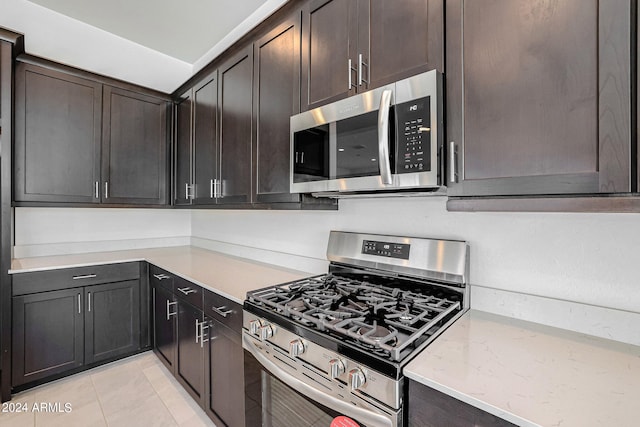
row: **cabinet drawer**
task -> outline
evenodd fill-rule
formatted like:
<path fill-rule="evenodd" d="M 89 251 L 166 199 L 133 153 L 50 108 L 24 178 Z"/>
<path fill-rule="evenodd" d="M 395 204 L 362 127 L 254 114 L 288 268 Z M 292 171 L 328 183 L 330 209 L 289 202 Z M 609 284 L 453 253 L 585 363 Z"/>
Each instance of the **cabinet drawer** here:
<path fill-rule="evenodd" d="M 91 266 L 66 269 L 61 269 L 23 273 L 18 273 L 13 276 L 13 286 L 12 295 L 22 295 L 41 292 L 87 286 L 91 285 L 139 279 L 140 277 L 140 267 L 138 262 L 132 262 L 128 263 L 123 263 Z"/>
<path fill-rule="evenodd" d="M 173 292 L 173 288 L 174 280 L 175 275 L 164 270 L 160 268 L 150 264 L 149 267 L 149 277 L 150 285 L 155 286 L 159 286 Z"/>
<path fill-rule="evenodd" d="M 203 306 L 203 289 L 199 286 L 180 277 L 174 277 L 174 293 L 178 299 L 184 301 L 201 310 Z"/>
<path fill-rule="evenodd" d="M 241 333 L 242 329 L 242 306 L 239 304 L 232 301 L 227 298 L 206 289 L 204 291 L 204 309 L 205 315 L 218 321 L 237 333 Z"/>

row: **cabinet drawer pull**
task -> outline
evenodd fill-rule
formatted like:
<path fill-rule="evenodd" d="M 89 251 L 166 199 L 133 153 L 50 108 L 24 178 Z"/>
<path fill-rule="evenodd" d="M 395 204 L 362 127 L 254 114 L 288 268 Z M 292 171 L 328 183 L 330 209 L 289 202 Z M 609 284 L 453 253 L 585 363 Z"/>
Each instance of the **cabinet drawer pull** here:
<path fill-rule="evenodd" d="M 233 313 L 233 310 L 226 310 L 226 306 L 223 306 L 219 307 L 212 307 L 212 310 L 216 313 L 226 318 L 229 314 Z"/>
<path fill-rule="evenodd" d="M 167 316 L 167 321 L 169 321 L 171 316 L 173 316 L 177 314 L 177 311 L 172 313 L 170 311 L 170 307 L 177 304 L 177 302 L 172 302 L 169 300 L 167 300 L 167 306 L 166 310 Z"/>
<path fill-rule="evenodd" d="M 152 276 L 158 280 L 162 280 L 171 278 L 170 276 L 163 274 L 155 274 Z"/>
<path fill-rule="evenodd" d="M 97 181 L 96 180 L 94 186 L 95 198 L 98 199 L 99 199 L 99 182 Z"/>
<path fill-rule="evenodd" d="M 190 287 L 186 287 L 184 288 L 178 288 L 178 291 L 182 292 L 184 295 L 188 295 L 192 293 L 197 293 L 197 290 L 191 289 Z"/>
<path fill-rule="evenodd" d="M 92 293 L 88 292 L 88 312 L 91 312 L 91 294 Z"/>
<path fill-rule="evenodd" d="M 108 199 L 109 197 L 109 185 L 108 181 L 105 181 L 105 188 L 104 195 L 105 199 Z"/>
<path fill-rule="evenodd" d="M 81 314 L 81 294 L 79 294 L 77 295 L 78 301 L 78 314 Z"/>
<path fill-rule="evenodd" d="M 83 275 L 73 276 L 72 279 L 73 280 L 88 279 L 97 277 L 97 275 L 95 274 L 86 274 L 88 275 Z"/>

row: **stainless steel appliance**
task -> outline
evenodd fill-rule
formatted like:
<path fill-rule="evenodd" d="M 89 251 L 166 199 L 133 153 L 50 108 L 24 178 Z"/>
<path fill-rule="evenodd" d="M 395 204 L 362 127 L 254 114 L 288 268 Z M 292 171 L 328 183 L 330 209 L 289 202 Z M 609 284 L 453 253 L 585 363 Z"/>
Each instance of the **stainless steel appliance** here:
<path fill-rule="evenodd" d="M 312 110 L 291 117 L 291 193 L 314 193 L 319 196 L 340 193 L 437 189 L 441 185 L 440 164 L 442 141 L 442 75 L 434 70 Z"/>
<path fill-rule="evenodd" d="M 465 242 L 332 231 L 326 255 L 331 264 L 326 274 L 250 292 L 244 304 L 243 323 L 243 346 L 245 350 L 245 378 L 247 425 L 286 426 L 329 426 L 336 416 L 347 416 L 363 427 L 403 426 L 404 382 L 402 367 L 469 308 L 468 267 L 468 247 Z"/>

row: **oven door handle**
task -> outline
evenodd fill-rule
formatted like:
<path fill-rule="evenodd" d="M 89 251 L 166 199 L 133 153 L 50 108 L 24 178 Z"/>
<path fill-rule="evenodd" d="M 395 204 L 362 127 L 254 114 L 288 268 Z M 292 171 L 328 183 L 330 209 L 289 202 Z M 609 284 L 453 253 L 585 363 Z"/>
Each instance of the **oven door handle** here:
<path fill-rule="evenodd" d="M 358 407 L 339 399 L 324 393 L 296 378 L 279 367 L 260 351 L 255 345 L 253 339 L 243 332 L 243 347 L 250 352 L 263 367 L 269 371 L 279 380 L 283 382 L 293 389 L 316 402 L 332 409 L 339 413 L 355 418 L 360 422 L 370 427 L 395 427 L 391 417 L 382 415 L 363 408 Z"/>
<path fill-rule="evenodd" d="M 392 91 L 393 90 L 387 89 L 382 92 L 379 111 L 378 114 L 378 156 L 379 166 L 382 183 L 386 185 L 390 185 L 393 183 L 392 179 L 389 155 L 389 113 L 391 101 Z"/>

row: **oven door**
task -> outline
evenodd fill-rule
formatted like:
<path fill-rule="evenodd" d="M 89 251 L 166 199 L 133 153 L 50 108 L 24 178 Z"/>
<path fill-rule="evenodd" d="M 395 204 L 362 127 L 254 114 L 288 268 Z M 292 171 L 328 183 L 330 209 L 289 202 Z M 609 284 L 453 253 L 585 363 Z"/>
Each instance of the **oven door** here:
<path fill-rule="evenodd" d="M 322 390 L 323 385 L 314 381 L 310 375 L 300 374 L 300 368 L 289 364 L 285 360 L 286 356 L 263 351 L 253 337 L 243 333 L 245 388 L 246 426 L 289 427 L 311 426 L 316 427 L 350 426 L 375 427 L 399 427 L 401 423 L 401 411 L 396 412 L 379 408 L 357 406 L 347 397 L 340 398 Z M 353 424 L 343 421 L 346 416 Z"/>

